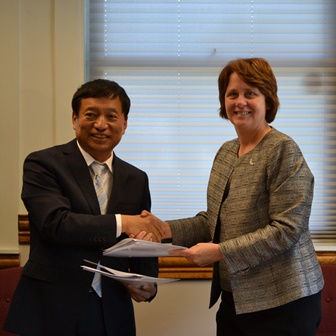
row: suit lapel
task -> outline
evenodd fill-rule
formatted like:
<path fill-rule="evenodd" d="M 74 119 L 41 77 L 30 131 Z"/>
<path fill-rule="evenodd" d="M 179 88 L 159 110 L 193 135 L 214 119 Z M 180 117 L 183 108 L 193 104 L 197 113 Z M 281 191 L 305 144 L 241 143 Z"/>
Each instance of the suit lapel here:
<path fill-rule="evenodd" d="M 127 167 L 123 166 L 123 161 L 121 160 L 114 154 L 113 163 L 113 184 L 111 193 L 107 209 L 108 214 L 109 213 L 115 213 L 116 211 L 117 204 L 119 203 L 120 196 L 125 192 L 123 192 L 128 176 Z"/>
<path fill-rule="evenodd" d="M 76 140 L 74 140 L 65 145 L 63 153 L 66 157 L 66 161 L 71 172 L 82 193 L 86 199 L 90 208 L 91 208 L 93 214 L 100 214 L 100 210 L 98 201 L 89 170 L 85 161 L 77 145 Z"/>

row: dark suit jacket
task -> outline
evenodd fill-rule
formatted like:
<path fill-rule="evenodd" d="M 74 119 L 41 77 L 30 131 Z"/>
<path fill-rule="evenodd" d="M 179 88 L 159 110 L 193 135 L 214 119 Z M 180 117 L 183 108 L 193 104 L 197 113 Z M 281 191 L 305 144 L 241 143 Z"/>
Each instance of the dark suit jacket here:
<path fill-rule="evenodd" d="M 157 277 L 158 271 L 157 258 L 122 258 L 102 257 L 101 253 L 103 249 L 113 245 L 125 236 L 116 239 L 116 225 L 115 214 L 138 214 L 144 209 L 150 210 L 151 202 L 147 176 L 144 172 L 114 156 L 113 164 L 114 178 L 112 191 L 106 215 L 101 215 L 97 198 L 88 167 L 76 144 L 76 139 L 68 143 L 32 153 L 26 159 L 24 167 L 22 198 L 28 212 L 31 229 L 31 242 L 29 259 L 25 266 L 8 315 L 6 326 L 7 330 L 24 335 L 59 336 L 73 335 L 81 310 L 88 296 L 94 274 L 81 269 L 81 265 L 85 264 L 83 259 L 94 261 L 122 271 L 130 271 Z M 103 308 L 108 330 L 113 330 L 113 334 L 129 336 L 135 334 L 133 307 L 131 297 L 123 285 L 113 279 L 102 277 Z"/>

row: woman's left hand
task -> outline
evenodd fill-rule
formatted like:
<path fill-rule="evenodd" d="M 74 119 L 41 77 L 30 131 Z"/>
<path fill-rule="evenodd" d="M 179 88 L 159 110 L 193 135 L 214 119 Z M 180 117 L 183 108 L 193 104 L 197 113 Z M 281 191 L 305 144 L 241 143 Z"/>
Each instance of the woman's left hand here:
<path fill-rule="evenodd" d="M 182 250 L 172 250 L 168 252 L 173 256 L 180 256 L 184 257 L 189 261 L 201 267 L 210 265 L 218 261 L 223 259 L 223 257 L 218 244 L 210 243 L 198 243 L 190 248 Z"/>

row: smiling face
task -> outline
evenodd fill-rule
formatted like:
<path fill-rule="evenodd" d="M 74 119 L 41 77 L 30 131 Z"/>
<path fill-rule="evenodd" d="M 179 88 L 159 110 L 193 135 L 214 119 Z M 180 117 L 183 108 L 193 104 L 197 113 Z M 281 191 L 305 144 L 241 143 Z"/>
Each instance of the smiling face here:
<path fill-rule="evenodd" d="M 127 127 L 127 120 L 122 110 L 122 106 L 119 97 L 113 99 L 105 98 L 86 98 L 81 100 L 78 116 L 73 113 L 72 118 L 73 128 L 75 131 L 76 137 L 81 147 L 95 159 L 101 162 L 106 161 L 111 155 L 112 150 L 120 141 Z"/>
<path fill-rule="evenodd" d="M 265 119 L 266 113 L 266 106 L 265 97 L 258 89 L 247 84 L 234 72 L 230 76 L 229 82 L 225 94 L 225 107 L 228 118 L 235 127 L 237 131 L 242 130 L 252 131 L 255 130 L 260 130 L 260 128 L 269 127 Z"/>

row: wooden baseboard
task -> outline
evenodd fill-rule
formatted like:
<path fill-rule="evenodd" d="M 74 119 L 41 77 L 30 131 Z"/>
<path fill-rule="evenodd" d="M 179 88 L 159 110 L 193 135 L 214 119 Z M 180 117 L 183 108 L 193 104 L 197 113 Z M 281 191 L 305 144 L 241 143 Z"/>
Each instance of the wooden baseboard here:
<path fill-rule="evenodd" d="M 15 267 L 21 266 L 20 265 L 19 254 L 0 254 L 0 269 Z"/>
<path fill-rule="evenodd" d="M 317 251 L 316 253 L 320 264 L 332 264 L 336 265 L 336 251 Z"/>
<path fill-rule="evenodd" d="M 194 279 L 212 279 L 212 267 L 199 267 L 189 262 L 185 258 L 179 257 L 159 257 L 159 270 L 160 268 L 159 276 L 167 278 Z M 30 245 L 30 233 L 28 215 L 24 214 L 20 214 L 18 217 L 19 238 L 19 244 L 26 245 Z M 336 264 L 336 251 L 318 251 L 317 254 L 320 264 Z M 11 258 L 2 262 L 9 264 L 18 263 L 18 256 L 16 261 L 13 255 Z M 0 259 L 0 269 L 2 264 Z"/>
<path fill-rule="evenodd" d="M 191 279 L 212 279 L 212 267 L 199 267 L 189 262 L 183 257 L 159 257 L 159 277 L 168 278 Z"/>
<path fill-rule="evenodd" d="M 19 214 L 18 217 L 18 234 L 19 244 L 25 245 L 29 245 L 30 243 L 30 229 L 28 215 L 24 214 Z"/>

